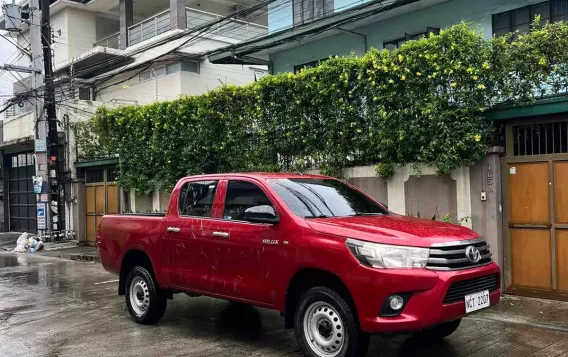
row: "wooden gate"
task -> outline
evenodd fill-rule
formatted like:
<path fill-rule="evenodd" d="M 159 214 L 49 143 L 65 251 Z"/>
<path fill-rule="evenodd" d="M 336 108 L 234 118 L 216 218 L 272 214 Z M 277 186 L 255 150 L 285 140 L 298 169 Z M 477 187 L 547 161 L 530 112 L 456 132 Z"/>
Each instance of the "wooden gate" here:
<path fill-rule="evenodd" d="M 86 241 L 90 244 L 95 244 L 96 240 L 96 230 L 104 214 L 116 214 L 120 212 L 119 189 L 115 183 L 116 177 L 115 168 L 97 168 L 85 170 L 85 191 L 86 213 Z"/>
<path fill-rule="evenodd" d="M 510 291 L 528 295 L 534 295 L 568 300 L 568 127 L 566 121 L 555 120 L 549 123 L 510 125 L 507 129 L 507 160 L 505 172 L 506 200 L 505 214 L 509 229 L 506 239 L 508 257 L 506 266 Z"/>

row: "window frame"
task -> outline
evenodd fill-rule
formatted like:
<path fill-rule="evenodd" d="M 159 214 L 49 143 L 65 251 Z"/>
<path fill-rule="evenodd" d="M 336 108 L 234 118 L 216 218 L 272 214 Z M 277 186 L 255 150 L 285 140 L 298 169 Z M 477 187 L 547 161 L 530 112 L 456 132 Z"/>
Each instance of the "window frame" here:
<path fill-rule="evenodd" d="M 277 217 L 280 217 L 278 201 L 274 197 L 271 191 L 266 188 L 259 182 L 255 180 L 246 178 L 242 178 L 226 178 L 224 185 L 224 191 L 220 209 L 220 220 L 224 222 L 228 222 L 243 223 L 257 225 L 266 225 L 266 223 L 260 223 L 250 222 L 245 220 L 241 220 L 225 219 L 225 211 L 226 201 L 229 190 L 229 185 L 231 181 L 236 181 L 245 182 L 254 185 L 264 193 L 267 198 L 270 202 L 272 207 L 274 210 Z"/>
<path fill-rule="evenodd" d="M 324 57 L 326 58 L 311 61 L 300 64 L 294 66 L 294 72 L 292 73 L 296 74 L 300 72 L 304 69 L 309 69 L 314 68 L 318 66 L 323 62 L 327 61 L 330 57 Z"/>
<path fill-rule="evenodd" d="M 188 180 L 182 183 L 179 190 L 177 194 L 177 216 L 180 218 L 187 218 L 210 219 L 215 219 L 215 209 L 217 198 L 219 194 L 219 190 L 222 180 L 218 178 L 199 178 L 201 179 Z M 190 185 L 194 183 L 198 183 L 201 182 L 216 182 L 216 186 L 211 207 L 211 212 L 210 216 L 201 216 L 182 214 L 181 207 L 181 198 L 182 192 L 186 185 Z"/>
<path fill-rule="evenodd" d="M 420 39 L 420 36 L 428 37 L 430 33 L 437 35 L 440 33 L 440 28 L 432 27 L 427 27 L 425 32 L 421 32 L 413 34 L 405 33 L 406 36 L 395 39 L 383 42 L 383 49 L 387 49 L 386 46 L 389 45 L 393 45 L 397 46 L 393 50 L 401 48 L 402 45 L 408 41 Z"/>
<path fill-rule="evenodd" d="M 536 3 L 512 9 L 507 11 L 503 11 L 498 13 L 491 14 L 492 28 L 492 37 L 497 37 L 504 36 L 511 33 L 514 33 L 513 28 L 521 25 L 513 25 L 513 16 L 515 12 L 524 9 L 528 9 L 529 13 L 529 20 L 528 25 L 530 30 L 535 17 L 534 9 L 548 3 L 549 18 L 547 19 L 550 23 L 559 22 L 555 20 L 553 14 L 553 0 L 547 0 Z M 502 16 L 507 15 L 509 19 L 509 32 L 496 36 L 495 31 L 495 21 L 497 16 Z M 498 30 L 503 30 L 507 28 L 507 27 L 503 27 Z"/>
<path fill-rule="evenodd" d="M 335 2 L 327 0 L 292 0 L 292 13 L 293 27 L 299 26 L 316 21 L 319 19 L 327 17 L 335 12 Z M 311 16 L 307 20 L 305 17 L 306 12 L 304 9 L 304 3 L 311 3 Z M 316 14 L 316 2 L 321 2 L 322 14 Z M 299 6 L 300 10 L 299 15 L 300 19 L 297 19 L 296 12 L 296 6 Z M 326 4 L 331 6 L 326 9 Z"/>
<path fill-rule="evenodd" d="M 166 65 L 160 65 L 162 66 L 158 66 L 151 68 L 150 68 L 139 73 L 138 76 L 139 83 L 145 82 L 159 78 L 163 77 L 167 75 L 167 72 Z M 155 70 L 157 69 L 162 69 L 164 70 L 163 74 L 157 76 Z M 145 73 L 150 73 L 150 78 L 146 79 L 142 79 L 141 76 Z"/>

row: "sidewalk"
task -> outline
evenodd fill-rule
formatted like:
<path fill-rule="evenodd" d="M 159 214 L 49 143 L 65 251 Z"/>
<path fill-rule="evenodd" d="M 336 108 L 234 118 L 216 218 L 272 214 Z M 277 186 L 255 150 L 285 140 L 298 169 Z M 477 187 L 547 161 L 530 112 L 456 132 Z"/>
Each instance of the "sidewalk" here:
<path fill-rule="evenodd" d="M 46 247 L 46 249 L 33 254 L 50 257 L 60 258 L 69 260 L 73 260 L 91 262 L 100 262 L 98 252 L 96 247 L 84 245 L 76 245 L 72 247 L 63 247 L 59 248 L 55 247 Z"/>
<path fill-rule="evenodd" d="M 509 295 L 504 295 L 499 305 L 471 316 L 470 319 L 488 320 L 526 326 L 536 328 L 568 332 L 568 302 L 563 301 L 549 300 Z"/>

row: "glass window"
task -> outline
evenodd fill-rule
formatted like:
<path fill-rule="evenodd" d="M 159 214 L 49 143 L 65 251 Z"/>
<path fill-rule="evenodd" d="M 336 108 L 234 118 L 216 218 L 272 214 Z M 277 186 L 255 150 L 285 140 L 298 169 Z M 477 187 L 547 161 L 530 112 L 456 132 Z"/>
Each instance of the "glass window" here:
<path fill-rule="evenodd" d="M 269 180 L 271 186 L 291 210 L 298 216 L 308 218 L 317 218 L 351 216 L 368 215 L 379 215 L 388 213 L 383 207 L 363 194 L 344 183 L 338 180 L 330 179 L 298 178 L 292 179 L 277 179 Z"/>
<path fill-rule="evenodd" d="M 187 182 L 181 189 L 179 197 L 179 214 L 183 216 L 211 217 L 216 190 L 218 185 L 218 181 L 198 181 L 194 182 Z"/>
<path fill-rule="evenodd" d="M 229 181 L 226 195 L 224 209 L 223 218 L 229 220 L 235 220 L 244 221 L 244 213 L 249 208 L 259 206 L 269 206 L 273 208 L 273 206 L 271 202 L 264 192 L 256 185 L 252 183 L 243 181 L 234 181 Z"/>
<path fill-rule="evenodd" d="M 295 26 L 307 23 L 330 14 L 334 12 L 334 4 L 333 0 L 293 0 L 293 22 Z"/>
<path fill-rule="evenodd" d="M 562 21 L 568 21 L 568 0 L 552 0 L 551 3 L 551 14 L 552 20 L 553 22 Z"/>
<path fill-rule="evenodd" d="M 563 20 L 561 12 L 564 5 L 568 12 L 568 0 L 551 0 L 535 4 L 492 15 L 492 22 L 494 36 L 502 36 L 512 32 L 518 31 L 521 34 L 525 34 L 530 31 L 530 27 L 536 16 L 540 16 L 540 24 L 543 25 L 551 20 L 554 22 Z"/>

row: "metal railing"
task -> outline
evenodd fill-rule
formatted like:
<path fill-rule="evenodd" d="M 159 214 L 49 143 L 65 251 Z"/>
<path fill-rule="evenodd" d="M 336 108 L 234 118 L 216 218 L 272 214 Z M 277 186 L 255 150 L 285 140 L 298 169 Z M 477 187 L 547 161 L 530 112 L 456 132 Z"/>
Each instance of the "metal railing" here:
<path fill-rule="evenodd" d="M 119 49 L 120 47 L 120 32 L 111 35 L 100 40 L 98 40 L 95 44 L 94 42 L 94 47 L 99 46 L 110 48 Z"/>
<path fill-rule="evenodd" d="M 229 38 L 240 41 L 244 41 L 267 34 L 268 28 L 264 26 L 237 19 L 232 19 L 233 22 L 227 24 L 213 31 L 208 31 L 207 34 Z M 187 27 L 189 29 L 206 24 L 206 23 L 224 18 L 224 16 L 195 9 L 186 7 Z"/>
<path fill-rule="evenodd" d="M 170 10 L 168 9 L 153 16 L 132 26 L 128 30 L 128 46 L 131 46 L 149 39 L 158 35 L 166 32 L 170 30 Z"/>

